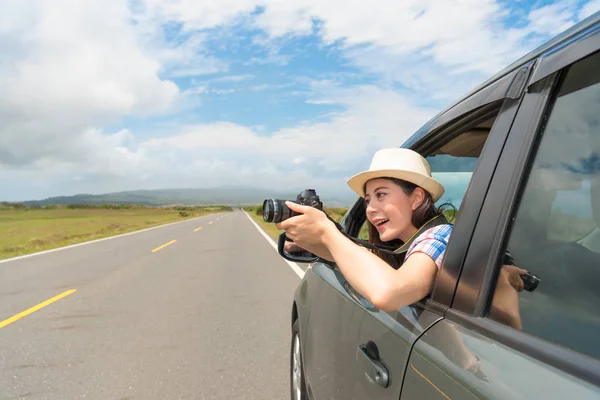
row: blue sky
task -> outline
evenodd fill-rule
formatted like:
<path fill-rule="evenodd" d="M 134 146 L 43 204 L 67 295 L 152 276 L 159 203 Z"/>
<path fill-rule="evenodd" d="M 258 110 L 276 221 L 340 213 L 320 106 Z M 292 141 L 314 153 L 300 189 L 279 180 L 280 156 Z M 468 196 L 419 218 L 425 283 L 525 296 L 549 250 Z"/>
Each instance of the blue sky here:
<path fill-rule="evenodd" d="M 522 1 L 467 0 L 383 1 L 378 3 L 329 0 L 288 1 L 216 0 L 193 1 L 121 0 L 80 2 L 76 0 L 0 1 L 0 89 L 4 94 L 0 100 L 0 200 L 22 200 L 80 193 L 99 193 L 135 189 L 209 187 L 230 184 L 299 190 L 309 186 L 332 192 L 346 192 L 345 179 L 367 167 L 371 157 L 378 148 L 397 146 L 445 106 L 511 62 L 600 8 L 600 0 Z"/>

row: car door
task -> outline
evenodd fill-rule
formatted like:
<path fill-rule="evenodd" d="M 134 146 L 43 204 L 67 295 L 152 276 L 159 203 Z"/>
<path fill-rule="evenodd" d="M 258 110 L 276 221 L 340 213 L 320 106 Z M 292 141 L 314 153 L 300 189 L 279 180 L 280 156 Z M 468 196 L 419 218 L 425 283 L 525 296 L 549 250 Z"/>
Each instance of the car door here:
<path fill-rule="evenodd" d="M 310 288 L 310 313 L 304 335 L 304 364 L 307 389 L 313 399 L 351 399 L 359 371 L 354 362 L 354 350 L 358 342 L 358 334 L 364 311 L 365 304 L 358 300 L 337 266 L 333 264 L 316 263 L 306 272 L 311 275 L 308 281 Z"/>
<path fill-rule="evenodd" d="M 439 321 L 419 338 L 411 353 L 401 399 L 596 399 L 600 398 L 600 268 L 600 117 L 600 25 L 596 23 L 564 43 L 541 56 L 528 84 L 528 89 L 510 132 L 474 230 L 451 307 Z M 470 361 L 466 367 L 441 351 L 448 346 L 447 332 L 453 332 L 461 341 Z M 529 287 L 521 291 L 510 284 L 516 266 L 525 269 L 529 275 L 524 275 Z"/>
<path fill-rule="evenodd" d="M 438 204 L 449 202 L 455 206 L 458 214 L 451 213 L 447 215 L 455 224 L 455 231 L 471 232 L 476 222 L 473 211 L 481 207 L 482 194 L 486 191 L 497 159 L 515 115 L 524 81 L 515 78 L 529 75 L 530 69 L 529 65 L 506 76 L 462 101 L 439 117 L 444 123 L 436 126 L 436 120 L 429 124 L 431 130 L 405 144 L 425 155 L 431 165 L 432 173 L 447 189 Z M 446 293 L 454 291 L 457 277 L 454 266 L 465 257 L 466 247 L 459 234 L 455 240 L 452 234 L 443 266 L 431 297 L 393 312 L 382 311 L 372 306 L 366 307 L 357 344 L 354 349 L 355 363 L 363 372 L 358 378 L 353 399 L 399 399 L 411 348 L 419 336 L 443 317 L 444 312 L 450 305 L 451 298 Z M 456 337 L 454 343 L 444 350 L 447 354 L 454 353 L 460 358 L 459 341 Z M 356 221 L 364 221 L 364 209 L 356 212 Z M 509 90 L 515 83 L 522 86 L 520 91 Z M 463 201 L 464 193 L 471 194 L 468 201 Z M 350 230 L 355 232 L 358 222 L 354 222 Z M 516 98 L 506 97 L 507 92 Z"/>

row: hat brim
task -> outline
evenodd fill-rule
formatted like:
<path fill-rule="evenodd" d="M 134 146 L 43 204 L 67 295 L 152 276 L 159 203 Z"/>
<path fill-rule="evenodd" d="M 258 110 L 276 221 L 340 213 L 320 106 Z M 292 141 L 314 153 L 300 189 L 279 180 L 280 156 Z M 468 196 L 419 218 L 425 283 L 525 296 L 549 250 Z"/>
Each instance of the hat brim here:
<path fill-rule="evenodd" d="M 431 194 L 433 201 L 435 202 L 441 198 L 445 191 L 445 190 L 442 184 L 433 178 L 412 171 L 392 170 L 378 170 L 374 171 L 368 171 L 362 172 L 351 177 L 347 182 L 350 188 L 360 196 L 364 198 L 365 194 L 363 188 L 366 182 L 372 179 L 389 177 L 404 180 L 412 183 L 422 188 Z"/>

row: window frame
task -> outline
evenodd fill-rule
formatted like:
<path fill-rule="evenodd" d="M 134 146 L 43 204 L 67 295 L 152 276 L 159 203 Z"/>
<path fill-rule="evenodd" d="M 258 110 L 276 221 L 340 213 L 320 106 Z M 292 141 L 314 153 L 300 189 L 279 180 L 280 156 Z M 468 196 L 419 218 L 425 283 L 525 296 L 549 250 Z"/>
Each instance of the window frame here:
<path fill-rule="evenodd" d="M 429 301 L 449 308 L 452 303 L 474 229 L 494 172 L 509 132 L 520 105 L 520 99 L 505 98 L 498 110 L 498 114 L 484 146 L 464 195 L 459 214 L 456 219 L 439 275 L 444 275 L 444 279 L 436 279 Z M 414 149 L 426 157 L 440 146 L 423 150 L 418 147 Z M 448 136 L 456 136 L 457 131 L 465 131 L 470 128 L 463 128 L 448 133 Z M 528 75 L 530 66 L 526 66 L 527 73 Z"/>
<path fill-rule="evenodd" d="M 521 108 L 518 112 L 493 178 L 492 184 L 484 202 L 480 217 L 473 233 L 474 240 L 470 243 L 462 274 L 461 274 L 452 307 L 445 314 L 449 320 L 474 330 L 515 350 L 533 357 L 562 371 L 596 385 L 600 385 L 600 360 L 537 336 L 509 327 L 485 317 L 488 305 L 494 293 L 498 273 L 500 256 L 510 236 L 510 227 L 528 179 L 531 164 L 534 160 L 541 135 L 555 102 L 557 92 L 564 77 L 570 66 L 585 57 L 579 57 L 581 47 L 575 47 L 577 58 L 572 63 L 529 85 Z M 557 64 L 557 58 L 540 59 L 540 70 L 552 70 L 543 63 Z M 535 72 L 531 80 L 536 78 Z M 563 54 L 563 60 L 568 58 Z M 595 53 L 598 49 L 587 54 Z"/>
<path fill-rule="evenodd" d="M 596 52 L 600 47 L 600 23 L 588 27 L 567 40 L 556 47 L 540 56 L 540 61 L 539 65 L 534 72 L 529 86 L 574 64 L 578 61 Z"/>

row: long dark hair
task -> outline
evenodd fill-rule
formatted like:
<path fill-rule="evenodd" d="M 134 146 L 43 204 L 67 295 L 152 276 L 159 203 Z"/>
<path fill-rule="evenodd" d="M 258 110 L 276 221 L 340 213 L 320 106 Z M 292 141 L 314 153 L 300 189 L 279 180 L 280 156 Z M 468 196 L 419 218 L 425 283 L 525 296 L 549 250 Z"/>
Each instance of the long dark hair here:
<path fill-rule="evenodd" d="M 424 198 L 420 205 L 412 213 L 411 222 L 413 226 L 419 229 L 429 221 L 434 218 L 441 215 L 445 215 L 447 219 L 453 218 L 457 211 L 451 203 L 446 203 L 442 204 L 437 208 L 429 191 L 424 190 Z M 368 229 L 368 239 L 369 243 L 385 246 L 391 249 L 397 249 L 405 243 L 399 239 L 395 239 L 387 242 L 382 241 L 376 228 L 367 218 L 366 222 Z M 380 179 L 387 179 L 400 187 L 407 196 L 411 194 L 419 186 L 410 182 L 396 178 L 388 177 L 383 177 Z M 375 250 L 371 250 L 377 255 L 396 268 L 404 261 L 398 257 Z M 445 211 L 450 208 L 452 211 L 449 216 Z M 366 182 L 363 188 L 363 193 L 366 193 Z"/>

